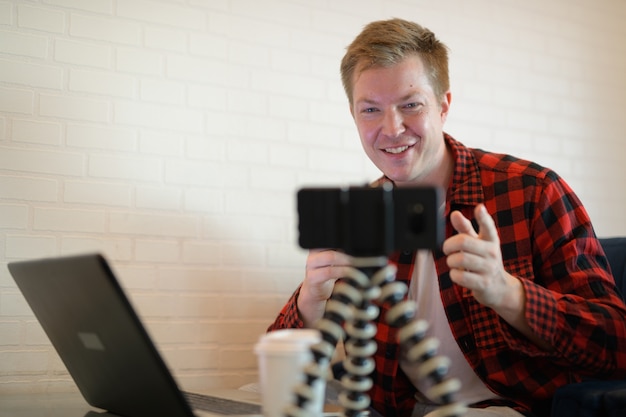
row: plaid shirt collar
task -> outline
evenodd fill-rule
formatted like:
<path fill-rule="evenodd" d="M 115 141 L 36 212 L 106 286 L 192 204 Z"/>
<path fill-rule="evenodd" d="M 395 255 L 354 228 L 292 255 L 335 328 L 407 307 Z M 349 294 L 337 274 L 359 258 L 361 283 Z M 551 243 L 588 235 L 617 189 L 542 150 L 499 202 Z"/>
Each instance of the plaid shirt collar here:
<path fill-rule="evenodd" d="M 444 139 L 448 148 L 452 152 L 455 162 L 454 171 L 450 186 L 447 191 L 447 200 L 451 206 L 465 205 L 470 206 L 474 206 L 484 201 L 483 189 L 477 161 L 471 150 L 454 139 L 449 135 L 444 133 Z"/>

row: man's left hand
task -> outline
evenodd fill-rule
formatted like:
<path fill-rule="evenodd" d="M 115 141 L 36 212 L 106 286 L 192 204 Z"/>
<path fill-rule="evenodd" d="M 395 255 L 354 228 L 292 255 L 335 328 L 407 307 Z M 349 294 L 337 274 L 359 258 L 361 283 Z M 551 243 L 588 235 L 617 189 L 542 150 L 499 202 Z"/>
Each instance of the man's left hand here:
<path fill-rule="evenodd" d="M 452 225 L 458 233 L 444 241 L 443 250 L 447 257 L 447 264 L 451 268 L 450 275 L 453 282 L 471 290 L 477 301 L 484 305 L 497 309 L 502 306 L 511 295 L 512 285 L 518 289 L 520 284 L 518 279 L 509 274 L 504 270 L 498 233 L 494 222 L 483 204 L 479 204 L 474 211 L 479 230 L 475 231 L 470 221 L 459 211 L 452 212 L 450 218 Z"/>

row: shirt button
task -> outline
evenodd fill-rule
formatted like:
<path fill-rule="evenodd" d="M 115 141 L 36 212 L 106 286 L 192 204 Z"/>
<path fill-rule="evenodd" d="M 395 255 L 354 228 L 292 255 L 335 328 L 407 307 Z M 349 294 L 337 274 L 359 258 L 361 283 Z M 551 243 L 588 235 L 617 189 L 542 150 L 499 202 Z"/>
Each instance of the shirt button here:
<path fill-rule="evenodd" d="M 390 359 L 395 358 L 396 354 L 395 353 L 396 351 L 394 347 L 390 346 L 388 346 L 385 351 L 385 357 L 386 359 Z"/>

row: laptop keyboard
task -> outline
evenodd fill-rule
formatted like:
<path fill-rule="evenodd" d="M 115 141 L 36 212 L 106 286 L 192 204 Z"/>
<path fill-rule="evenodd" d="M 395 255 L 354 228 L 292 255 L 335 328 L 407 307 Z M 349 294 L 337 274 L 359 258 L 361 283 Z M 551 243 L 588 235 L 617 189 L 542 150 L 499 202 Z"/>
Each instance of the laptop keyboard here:
<path fill-rule="evenodd" d="M 196 409 L 226 415 L 260 414 L 261 414 L 261 409 L 260 405 L 233 400 L 196 393 L 184 392 L 184 394 L 192 409 Z"/>

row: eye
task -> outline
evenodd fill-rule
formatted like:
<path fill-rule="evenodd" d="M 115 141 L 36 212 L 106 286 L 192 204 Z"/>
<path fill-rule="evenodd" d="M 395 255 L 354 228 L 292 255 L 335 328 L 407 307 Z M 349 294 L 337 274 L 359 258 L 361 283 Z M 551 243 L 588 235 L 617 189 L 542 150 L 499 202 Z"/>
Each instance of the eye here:
<path fill-rule="evenodd" d="M 421 104 L 417 102 L 412 102 L 404 105 L 405 108 L 408 109 L 416 109 L 421 107 Z"/>
<path fill-rule="evenodd" d="M 369 108 L 364 108 L 362 111 L 362 113 L 374 113 L 378 111 L 378 109 L 373 107 L 367 107 Z"/>

